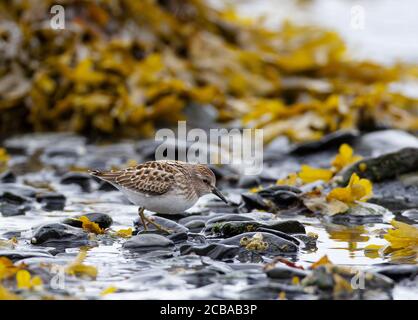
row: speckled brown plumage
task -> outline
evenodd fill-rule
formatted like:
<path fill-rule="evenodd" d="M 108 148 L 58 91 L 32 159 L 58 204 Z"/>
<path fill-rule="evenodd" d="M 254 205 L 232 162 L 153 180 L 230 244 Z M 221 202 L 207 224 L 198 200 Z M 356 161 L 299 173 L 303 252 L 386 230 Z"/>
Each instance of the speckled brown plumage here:
<path fill-rule="evenodd" d="M 116 186 L 131 202 L 151 211 L 170 214 L 186 210 L 195 204 L 200 197 L 206 194 L 213 193 L 226 202 L 226 200 L 216 187 L 216 179 L 214 174 L 206 165 L 194 164 L 178 161 L 170 161 L 163 160 L 159 161 L 151 161 L 121 170 L 103 171 L 92 171 L 91 174 Z"/>
<path fill-rule="evenodd" d="M 121 170 L 103 171 L 93 171 L 92 174 L 113 184 L 116 184 L 136 192 L 145 193 L 151 195 L 161 195 L 167 192 L 176 184 L 176 180 L 183 180 L 182 175 L 184 179 L 188 172 L 182 166 L 175 162 L 167 162 L 163 163 L 154 161 L 150 161 L 139 165 Z"/>

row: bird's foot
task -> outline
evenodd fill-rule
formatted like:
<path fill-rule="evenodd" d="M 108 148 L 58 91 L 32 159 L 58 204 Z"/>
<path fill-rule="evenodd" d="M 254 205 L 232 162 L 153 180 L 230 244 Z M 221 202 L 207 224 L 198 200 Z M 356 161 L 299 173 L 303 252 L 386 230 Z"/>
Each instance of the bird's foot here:
<path fill-rule="evenodd" d="M 139 208 L 138 213 L 145 231 L 149 230 L 148 229 L 147 223 L 150 224 L 154 225 L 156 229 L 168 233 L 166 234 L 170 234 L 173 232 L 157 223 L 151 218 L 146 217 L 144 213 L 144 209 L 143 208 Z"/>
<path fill-rule="evenodd" d="M 145 217 L 145 220 L 150 224 L 154 225 L 156 229 L 167 233 L 170 234 L 172 233 L 172 230 L 166 228 L 157 223 L 152 219 L 154 218 L 151 218 Z"/>

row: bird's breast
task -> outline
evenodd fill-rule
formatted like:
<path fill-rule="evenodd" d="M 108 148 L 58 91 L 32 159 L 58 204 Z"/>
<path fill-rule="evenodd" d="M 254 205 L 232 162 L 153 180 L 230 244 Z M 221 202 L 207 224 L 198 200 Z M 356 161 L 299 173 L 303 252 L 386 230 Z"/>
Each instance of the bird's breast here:
<path fill-rule="evenodd" d="M 136 192 L 125 188 L 120 189 L 124 194 L 132 203 L 142 207 L 147 210 L 152 211 L 158 213 L 171 214 L 179 213 L 183 212 L 193 206 L 197 202 L 198 198 L 197 196 L 192 196 L 176 192 L 170 191 L 162 195 L 149 195 L 141 193 Z"/>

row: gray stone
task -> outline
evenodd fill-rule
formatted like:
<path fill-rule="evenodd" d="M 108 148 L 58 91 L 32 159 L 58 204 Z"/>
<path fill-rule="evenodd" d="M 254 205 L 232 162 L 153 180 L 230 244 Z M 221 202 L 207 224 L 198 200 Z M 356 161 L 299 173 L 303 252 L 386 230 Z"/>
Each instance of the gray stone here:
<path fill-rule="evenodd" d="M 170 240 L 163 236 L 156 234 L 141 234 L 132 237 L 123 244 L 123 248 L 126 249 L 137 252 L 150 251 L 166 249 L 174 249 L 174 242 Z"/>

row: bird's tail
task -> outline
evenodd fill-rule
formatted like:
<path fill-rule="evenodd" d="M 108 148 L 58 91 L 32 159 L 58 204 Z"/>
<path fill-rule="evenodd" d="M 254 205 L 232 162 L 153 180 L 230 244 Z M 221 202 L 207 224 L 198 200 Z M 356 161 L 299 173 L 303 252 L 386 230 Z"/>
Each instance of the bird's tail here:
<path fill-rule="evenodd" d="M 90 175 L 94 176 L 106 181 L 111 182 L 115 181 L 115 180 L 118 175 L 119 174 L 115 171 L 106 171 L 94 170 L 90 170 L 88 171 Z"/>

